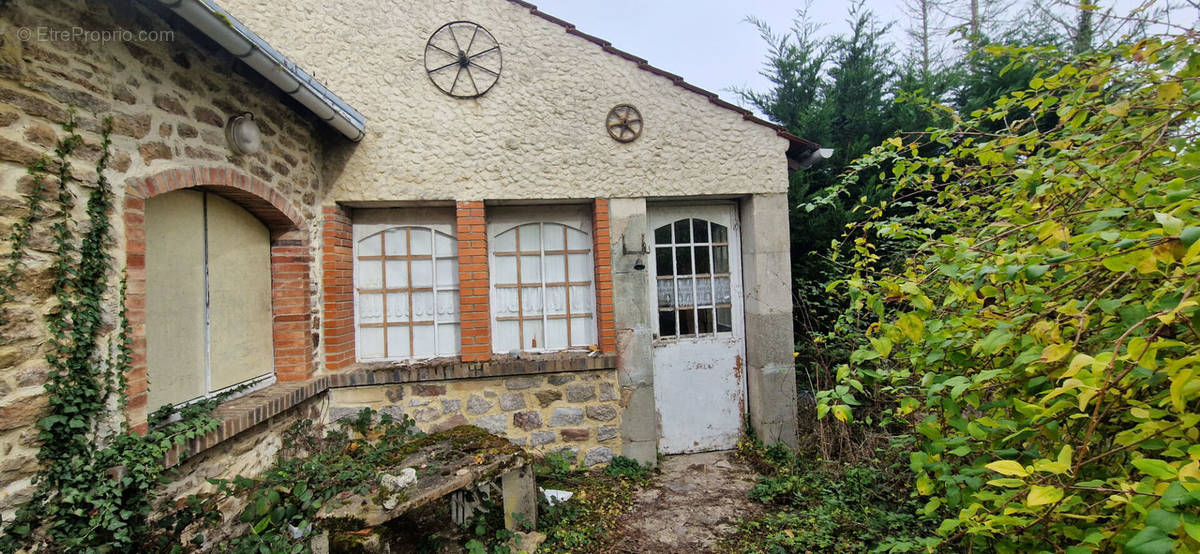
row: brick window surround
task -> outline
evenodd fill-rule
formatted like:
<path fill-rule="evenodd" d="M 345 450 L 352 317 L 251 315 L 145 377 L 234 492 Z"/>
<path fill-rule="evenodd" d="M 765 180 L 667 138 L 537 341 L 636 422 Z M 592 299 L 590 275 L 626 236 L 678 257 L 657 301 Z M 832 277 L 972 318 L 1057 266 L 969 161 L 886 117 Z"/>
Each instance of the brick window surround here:
<path fill-rule="evenodd" d="M 322 272 L 325 367 L 330 370 L 346 369 L 356 364 L 353 286 L 353 237 L 352 218 L 348 209 L 338 206 L 328 206 L 323 209 L 322 238 Z M 485 205 L 483 201 L 458 201 L 456 205 L 456 230 L 458 245 L 461 341 L 461 362 L 480 362 L 492 359 L 490 297 L 490 283 Z M 598 346 L 603 353 L 615 353 L 616 347 L 612 291 L 609 203 L 608 199 L 594 199 L 593 204 L 592 230 L 595 277 Z"/>
<path fill-rule="evenodd" d="M 128 378 L 128 415 L 133 429 L 142 431 L 146 430 L 148 390 L 145 329 L 145 249 L 145 199 L 173 191 L 190 188 L 217 194 L 235 203 L 255 216 L 268 228 L 271 238 L 272 332 L 276 380 L 283 382 L 307 380 L 313 375 L 313 346 L 311 337 L 312 315 L 310 296 L 310 250 L 303 219 L 285 198 L 266 183 L 229 168 L 190 168 L 169 170 L 151 176 L 127 180 L 123 211 L 126 239 L 126 269 L 127 281 L 126 310 L 132 329 L 133 359 Z"/>

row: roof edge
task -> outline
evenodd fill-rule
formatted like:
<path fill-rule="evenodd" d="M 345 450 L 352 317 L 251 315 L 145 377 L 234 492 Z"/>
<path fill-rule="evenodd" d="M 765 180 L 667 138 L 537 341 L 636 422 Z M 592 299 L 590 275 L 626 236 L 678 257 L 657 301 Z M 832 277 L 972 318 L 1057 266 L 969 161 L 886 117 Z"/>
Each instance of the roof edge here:
<path fill-rule="evenodd" d="M 534 4 L 520 0 L 506 0 L 511 3 L 528 10 L 531 14 L 564 28 L 565 32 L 593 43 L 606 52 L 617 56 L 636 64 L 638 68 L 669 80 L 676 86 L 708 98 L 709 102 L 719 107 L 738 113 L 746 121 L 775 130 L 777 135 L 788 140 L 790 144 L 786 154 L 790 158 L 801 158 L 820 148 L 819 144 L 795 135 L 782 126 L 757 117 L 749 110 L 723 100 L 717 94 L 685 81 L 684 78 L 649 64 L 647 60 L 614 47 L 611 42 L 578 30 L 574 24 L 541 11 Z"/>

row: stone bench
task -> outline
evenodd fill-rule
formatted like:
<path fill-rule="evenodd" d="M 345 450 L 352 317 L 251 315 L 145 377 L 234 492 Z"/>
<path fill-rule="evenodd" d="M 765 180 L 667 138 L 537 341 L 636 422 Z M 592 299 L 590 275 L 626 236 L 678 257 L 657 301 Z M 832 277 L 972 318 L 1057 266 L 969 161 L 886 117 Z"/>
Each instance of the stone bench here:
<path fill-rule="evenodd" d="M 537 491 L 531 457 L 520 447 L 474 426 L 460 426 L 415 440 L 411 443 L 412 449 L 397 462 L 379 470 L 380 475 L 403 476 L 405 467 L 416 469 L 415 481 L 409 471 L 408 478 L 385 478 L 380 486 L 364 495 L 346 493 L 328 502 L 317 515 L 317 533 L 312 540 L 313 553 L 330 553 L 330 545 L 340 543 L 338 534 L 353 535 L 352 540 L 361 541 L 365 530 L 383 525 L 407 512 L 456 492 L 500 480 L 505 526 L 510 531 L 519 532 L 521 524 L 536 525 Z"/>

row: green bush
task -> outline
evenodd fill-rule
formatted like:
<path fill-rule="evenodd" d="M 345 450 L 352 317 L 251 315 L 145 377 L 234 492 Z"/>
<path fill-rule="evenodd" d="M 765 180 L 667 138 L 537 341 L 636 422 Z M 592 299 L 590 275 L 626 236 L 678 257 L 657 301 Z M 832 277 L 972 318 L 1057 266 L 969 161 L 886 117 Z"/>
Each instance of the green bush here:
<path fill-rule="evenodd" d="M 615 456 L 603 470 L 610 476 L 631 479 L 644 479 L 650 471 L 646 468 L 639 464 L 637 460 L 623 456 Z"/>
<path fill-rule="evenodd" d="M 916 488 L 927 500 L 921 512 L 941 519 L 937 539 L 952 550 L 1163 553 L 1200 551 L 1200 279 L 1200 151 L 1196 116 L 1200 100 L 1200 36 L 1190 31 L 1072 59 L 1051 50 L 1011 50 L 1006 53 L 1037 71 L 1027 90 L 1015 92 L 947 128 L 892 139 L 855 164 L 859 174 L 874 175 L 884 166 L 897 191 L 891 205 L 871 207 L 875 219 L 852 231 L 855 274 L 841 283 L 853 304 L 842 325 L 868 331 L 848 363 L 838 369 L 839 386 L 819 393 L 818 414 L 850 423 L 861 405 L 891 405 L 884 424 L 906 423 L 917 441 L 909 460 Z M 915 238 L 924 244 L 897 270 L 878 264 L 877 244 Z M 886 219 L 879 214 L 898 211 L 909 215 Z"/>

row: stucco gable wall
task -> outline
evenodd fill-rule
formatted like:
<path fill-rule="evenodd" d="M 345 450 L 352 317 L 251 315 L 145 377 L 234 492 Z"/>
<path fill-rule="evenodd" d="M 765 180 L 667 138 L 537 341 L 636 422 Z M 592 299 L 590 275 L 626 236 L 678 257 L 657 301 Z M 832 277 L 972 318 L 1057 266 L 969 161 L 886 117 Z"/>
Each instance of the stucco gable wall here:
<path fill-rule="evenodd" d="M 256 0 L 221 0 L 221 5 L 286 55 L 310 71 L 368 118 L 368 134 L 361 144 L 332 154 L 328 160 L 332 190 L 325 202 L 424 199 L 570 198 L 765 193 L 787 190 L 785 153 L 788 143 L 769 128 L 751 122 L 625 60 L 506 0 L 413 0 L 381 2 L 370 0 L 296 0 L 285 7 Z M 502 46 L 504 65 L 501 81 L 486 95 L 473 101 L 453 98 L 436 89 L 425 74 L 423 55 L 428 36 L 445 22 L 471 20 L 489 29 Z M 609 109 L 620 102 L 636 105 L 646 121 L 642 138 L 623 145 L 609 138 L 603 123 Z"/>

